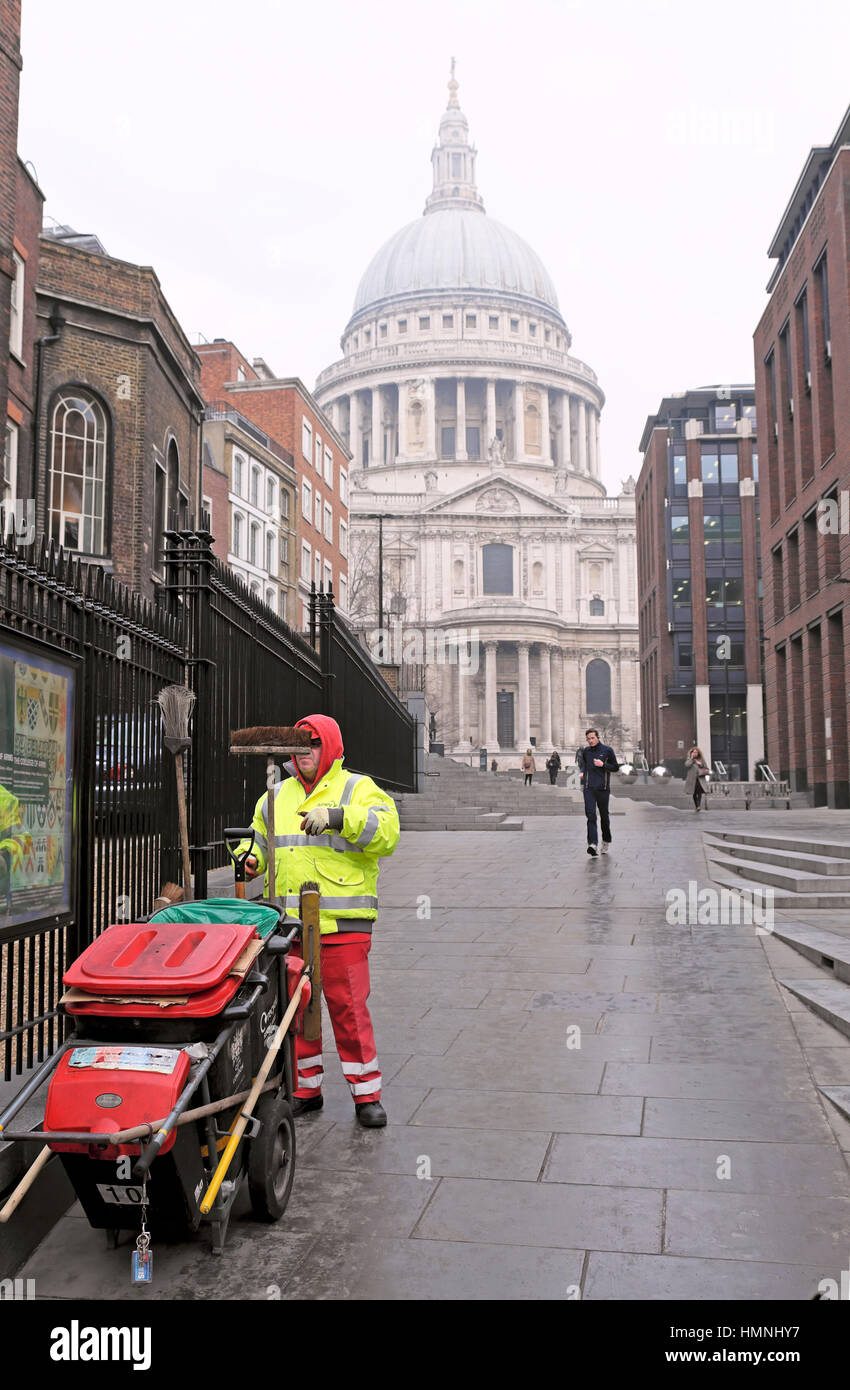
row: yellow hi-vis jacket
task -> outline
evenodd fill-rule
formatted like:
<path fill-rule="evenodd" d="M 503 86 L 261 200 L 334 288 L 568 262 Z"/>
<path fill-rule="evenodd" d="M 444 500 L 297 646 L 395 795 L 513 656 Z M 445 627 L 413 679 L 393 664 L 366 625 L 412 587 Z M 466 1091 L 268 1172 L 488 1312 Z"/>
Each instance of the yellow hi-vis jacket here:
<path fill-rule="evenodd" d="M 257 801 L 252 824 L 255 834 L 253 853 L 266 877 L 266 893 L 285 901 L 287 916 L 298 917 L 300 885 L 307 880 L 318 882 L 320 893 L 320 929 L 322 936 L 347 931 L 370 932 L 378 911 L 377 884 L 380 857 L 392 854 L 401 833 L 395 802 L 367 776 L 347 772 L 340 757 L 307 793 L 295 775 L 277 785 L 275 797 L 275 888 L 271 893 L 268 884 L 267 793 Z M 329 830 L 315 837 L 301 832 L 301 812 L 320 806 L 344 808 L 342 833 Z M 250 843 L 244 839 L 234 850 L 238 854 Z"/>
<path fill-rule="evenodd" d="M 4 787 L 0 785 L 0 852 L 6 851 L 10 854 L 12 867 L 19 867 L 22 860 L 25 847 L 30 837 L 24 834 L 21 818 L 19 800 Z"/>

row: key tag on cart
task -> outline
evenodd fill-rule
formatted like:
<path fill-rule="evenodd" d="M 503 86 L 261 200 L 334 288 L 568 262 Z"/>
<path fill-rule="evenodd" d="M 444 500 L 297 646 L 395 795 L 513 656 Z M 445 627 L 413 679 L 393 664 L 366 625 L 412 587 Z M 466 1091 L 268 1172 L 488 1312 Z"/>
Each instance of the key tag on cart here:
<path fill-rule="evenodd" d="M 144 1176 L 142 1191 L 141 1216 L 141 1229 L 136 1241 L 136 1247 L 131 1256 L 131 1284 L 136 1285 L 152 1283 L 152 1253 L 150 1249 L 150 1236 L 146 1227 L 147 1195 L 146 1191 L 147 1175 Z"/>

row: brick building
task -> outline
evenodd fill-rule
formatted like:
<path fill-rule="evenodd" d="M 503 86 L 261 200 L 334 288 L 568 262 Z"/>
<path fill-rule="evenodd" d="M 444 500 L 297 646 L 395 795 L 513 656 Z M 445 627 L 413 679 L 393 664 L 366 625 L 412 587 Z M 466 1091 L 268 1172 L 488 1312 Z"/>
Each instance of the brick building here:
<path fill-rule="evenodd" d="M 311 582 L 332 584 L 340 610 L 348 611 L 348 475 L 351 452 L 299 378 L 276 378 L 261 357 L 249 362 L 230 341 L 217 339 L 196 349 L 202 364 L 202 388 L 209 403 L 227 402 L 281 445 L 293 460 L 297 491 L 295 555 L 290 563 L 297 587 L 299 611 L 290 618 L 294 626 L 304 629 L 307 624 L 307 603 Z"/>
<path fill-rule="evenodd" d="M 296 476 L 291 454 L 240 413 L 227 399 L 207 405 L 203 430 L 203 504 L 214 539 L 213 551 L 241 577 L 253 593 L 293 626 L 300 627 L 301 609 L 297 601 Z"/>
<path fill-rule="evenodd" d="M 767 287 L 770 299 L 754 334 L 757 403 L 764 438 L 762 541 L 765 569 L 765 649 L 768 759 L 776 774 L 790 778 L 794 790 L 807 790 L 813 803 L 846 808 L 850 803 L 848 771 L 850 657 L 848 591 L 850 580 L 850 152 L 850 110 L 829 146 L 812 149 L 767 253 L 778 261 Z"/>
<path fill-rule="evenodd" d="M 9 322 L 9 352 L 6 365 L 7 395 L 3 479 L 0 488 L 0 503 L 17 514 L 19 539 L 27 537 L 31 528 L 32 508 L 31 468 L 34 406 L 41 346 L 36 337 L 36 287 L 38 274 L 40 236 L 44 196 L 27 168 L 17 159 L 13 261 L 15 273 L 11 294 Z"/>
<path fill-rule="evenodd" d="M 662 762 L 676 775 L 682 776 L 688 749 L 696 742 L 708 760 L 723 763 L 733 777 L 751 780 L 764 753 L 760 612 L 761 576 L 758 537 L 758 456 L 755 434 L 755 392 L 750 386 L 704 388 L 666 397 L 646 423 L 640 444 L 644 459 L 636 490 L 642 731 L 645 750 L 651 764 Z"/>
<path fill-rule="evenodd" d="M 31 485 L 36 502 L 36 525 L 65 549 L 97 561 L 122 582 L 149 598 L 162 578 L 162 532 L 169 526 L 192 526 L 200 515 L 200 436 L 203 411 L 198 360 L 165 299 L 154 270 L 108 256 L 98 241 L 61 228 L 41 238 L 37 296 L 37 332 L 42 340 Z"/>

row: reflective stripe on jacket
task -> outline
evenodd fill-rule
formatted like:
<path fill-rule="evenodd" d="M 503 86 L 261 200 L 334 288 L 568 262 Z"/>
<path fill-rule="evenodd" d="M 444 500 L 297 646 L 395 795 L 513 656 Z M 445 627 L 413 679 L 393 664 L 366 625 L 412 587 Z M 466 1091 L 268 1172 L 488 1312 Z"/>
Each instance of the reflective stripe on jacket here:
<path fill-rule="evenodd" d="M 300 885 L 306 881 L 317 881 L 320 889 L 320 932 L 326 936 L 347 929 L 369 932 L 377 913 L 377 882 L 380 857 L 392 854 L 401 833 L 395 802 L 367 776 L 347 772 L 339 758 L 307 795 L 297 777 L 290 777 L 277 786 L 275 798 L 275 889 L 273 895 L 285 902 L 287 915 L 298 917 Z M 328 831 L 315 837 L 301 832 L 301 813 L 318 806 L 344 808 L 342 832 Z M 260 868 L 268 878 L 267 796 L 265 792 L 256 804 L 252 825 L 255 832 L 254 852 Z M 236 848 L 237 853 L 248 846 L 244 840 Z"/>

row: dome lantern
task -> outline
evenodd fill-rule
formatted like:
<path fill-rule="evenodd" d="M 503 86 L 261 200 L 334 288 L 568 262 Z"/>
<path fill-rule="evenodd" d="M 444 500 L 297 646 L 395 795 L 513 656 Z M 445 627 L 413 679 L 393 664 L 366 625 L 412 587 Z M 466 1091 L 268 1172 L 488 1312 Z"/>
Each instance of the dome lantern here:
<path fill-rule="evenodd" d="M 455 77 L 455 59 L 452 57 L 448 105 L 441 119 L 439 130 L 439 142 L 432 151 L 433 189 L 425 204 L 425 214 L 449 208 L 484 212 L 483 200 L 475 185 L 475 162 L 478 151 L 469 143 L 468 122 L 459 105 L 457 93 L 459 85 Z"/>

